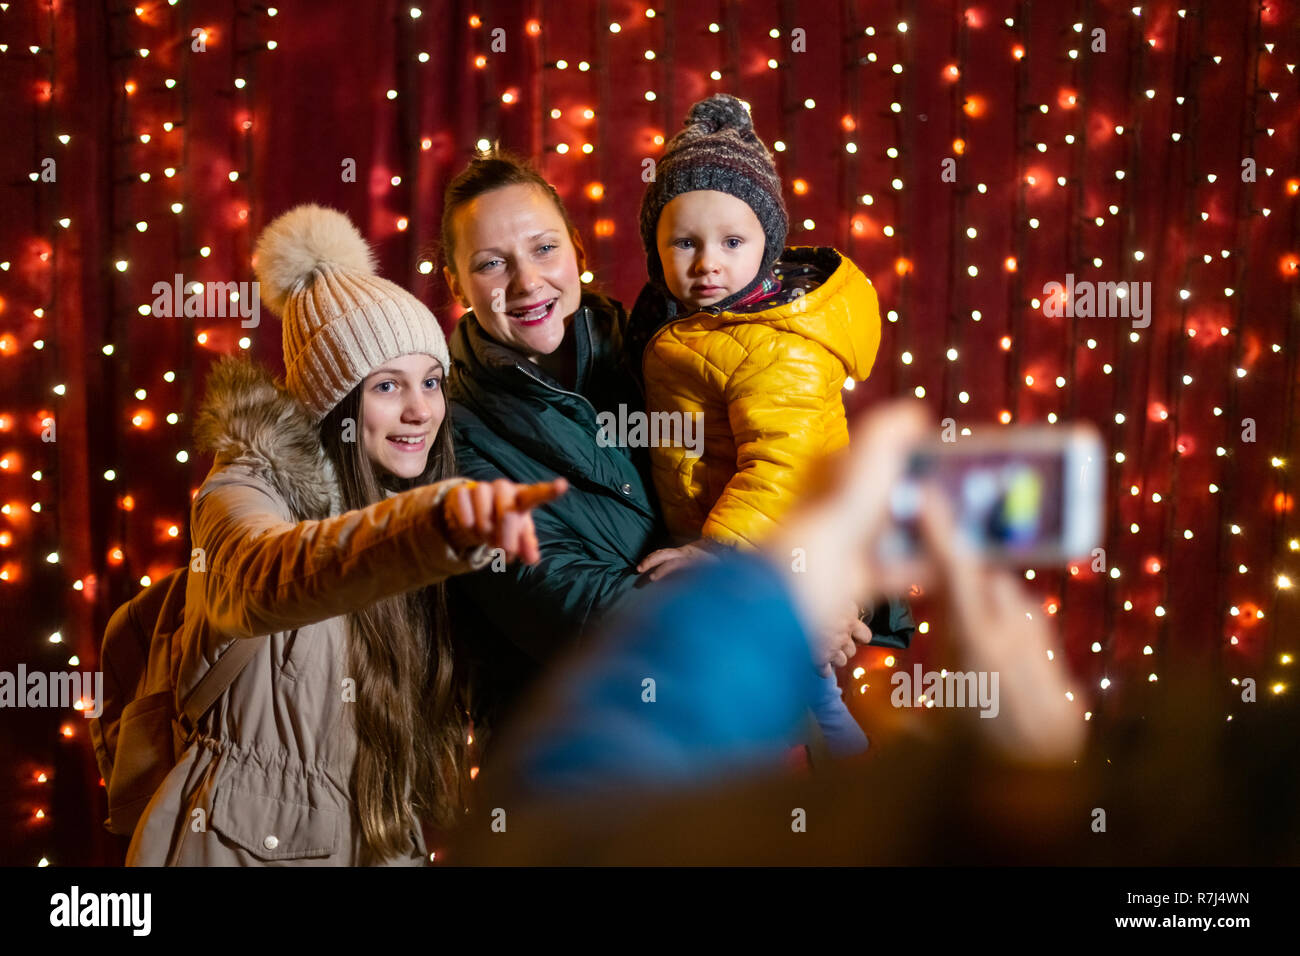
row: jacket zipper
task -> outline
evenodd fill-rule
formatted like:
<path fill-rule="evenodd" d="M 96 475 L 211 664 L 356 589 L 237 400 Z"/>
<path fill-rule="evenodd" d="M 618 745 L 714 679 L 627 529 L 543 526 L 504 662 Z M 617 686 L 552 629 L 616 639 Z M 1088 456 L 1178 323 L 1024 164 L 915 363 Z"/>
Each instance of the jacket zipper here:
<path fill-rule="evenodd" d="M 559 388 L 550 384 L 528 371 L 522 364 L 517 363 L 514 367 L 530 377 L 536 382 L 542 386 L 558 393 L 578 398 L 586 404 L 592 411 L 593 417 L 597 417 L 598 413 L 593 404 L 580 393 L 572 392 Z"/>
<path fill-rule="evenodd" d="M 584 402 L 591 410 L 594 417 L 598 417 L 597 411 L 591 402 L 579 393 L 568 391 L 549 384 L 531 373 L 523 366 L 517 363 L 515 367 L 541 385 L 548 389 L 564 395 L 575 397 Z M 627 500 L 626 494 L 619 500 Z M 644 510 L 638 507 L 638 510 Z"/>
<path fill-rule="evenodd" d="M 583 401 L 591 409 L 594 418 L 599 416 L 593 404 L 587 399 L 579 393 L 568 391 L 549 384 L 526 370 L 522 365 L 516 364 L 515 367 L 538 383 L 551 390 L 564 395 L 575 397 Z M 627 495 L 624 492 L 624 496 L 621 500 L 626 500 Z"/>
<path fill-rule="evenodd" d="M 579 393 L 567 391 L 552 385 L 530 372 L 524 365 L 516 363 L 515 368 L 523 372 L 539 384 L 553 391 L 581 399 L 591 409 L 594 418 L 598 417 L 597 411 L 592 403 L 584 396 Z M 587 330 L 587 339 L 591 340 L 591 332 L 586 311 L 588 307 L 579 308 L 580 318 L 584 323 Z"/>

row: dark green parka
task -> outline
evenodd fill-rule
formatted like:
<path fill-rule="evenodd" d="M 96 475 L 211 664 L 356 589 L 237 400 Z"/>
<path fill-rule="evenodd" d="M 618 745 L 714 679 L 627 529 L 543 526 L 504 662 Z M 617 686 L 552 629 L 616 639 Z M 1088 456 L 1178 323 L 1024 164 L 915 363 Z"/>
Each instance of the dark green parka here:
<path fill-rule="evenodd" d="M 564 496 L 533 512 L 542 559 L 535 565 L 493 563 L 478 573 L 462 575 L 449 582 L 452 620 L 476 670 L 476 721 L 490 725 L 499 722 L 531 679 L 558 653 L 589 634 L 600 619 L 646 582 L 634 569 L 646 553 L 669 544 L 654 496 L 646 450 L 599 445 L 597 413 L 642 409 L 643 397 L 624 364 L 623 337 L 627 316 L 617 302 L 586 292 L 567 332 L 576 350 L 576 384 L 563 386 L 520 353 L 489 338 L 471 312 L 463 316 L 449 339 L 452 368 L 447 381 L 458 473 L 481 482 L 503 477 L 521 483 L 548 481 L 563 475 L 572 486 Z"/>

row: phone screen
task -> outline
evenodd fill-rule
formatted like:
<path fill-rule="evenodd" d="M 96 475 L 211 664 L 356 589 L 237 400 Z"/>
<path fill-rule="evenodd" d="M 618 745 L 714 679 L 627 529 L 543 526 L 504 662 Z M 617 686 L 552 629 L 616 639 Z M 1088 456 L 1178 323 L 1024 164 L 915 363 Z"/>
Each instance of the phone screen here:
<path fill-rule="evenodd" d="M 923 483 L 933 485 L 945 495 L 954 511 L 959 532 L 968 546 L 980 552 L 1010 559 L 1060 549 L 1063 538 L 1065 467 L 1060 447 L 1047 449 L 990 450 L 967 452 L 914 453 L 906 477 L 891 493 L 894 541 L 887 541 L 886 553 L 914 553 L 918 546 L 917 520 Z"/>

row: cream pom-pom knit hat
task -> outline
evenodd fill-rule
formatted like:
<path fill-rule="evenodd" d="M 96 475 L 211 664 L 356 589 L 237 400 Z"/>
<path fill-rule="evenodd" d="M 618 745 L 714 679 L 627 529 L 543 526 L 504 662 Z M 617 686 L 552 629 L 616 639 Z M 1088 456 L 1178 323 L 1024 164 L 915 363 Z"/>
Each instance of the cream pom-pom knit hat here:
<path fill-rule="evenodd" d="M 408 354 L 429 354 L 449 370 L 450 362 L 446 340 L 432 312 L 409 291 L 375 274 L 372 251 L 351 222 L 342 212 L 312 204 L 297 206 L 271 222 L 260 235 L 255 252 L 255 268 L 262 298 L 282 320 L 282 337 L 287 389 L 311 411 L 314 421 L 319 422 L 355 387 L 384 362 Z"/>

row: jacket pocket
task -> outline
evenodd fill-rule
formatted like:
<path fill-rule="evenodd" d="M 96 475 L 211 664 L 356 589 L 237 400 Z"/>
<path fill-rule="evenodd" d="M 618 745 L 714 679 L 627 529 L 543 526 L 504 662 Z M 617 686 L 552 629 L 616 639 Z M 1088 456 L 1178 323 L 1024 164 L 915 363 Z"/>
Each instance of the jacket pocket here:
<path fill-rule="evenodd" d="M 215 797 L 211 820 L 212 828 L 260 860 L 272 861 L 327 857 L 336 853 L 340 814 L 334 810 L 311 806 L 228 786 L 222 788 Z"/>
<path fill-rule="evenodd" d="M 130 835 L 148 803 L 177 761 L 177 744 L 173 692 L 169 689 L 134 700 L 124 708 L 119 725 L 111 771 L 106 781 L 109 809 L 108 829 L 116 834 Z"/>
<path fill-rule="evenodd" d="M 279 661 L 282 675 L 291 680 L 299 680 L 299 665 L 303 655 L 308 649 L 308 641 L 301 639 L 301 629 L 296 628 L 285 633 L 283 651 Z"/>

